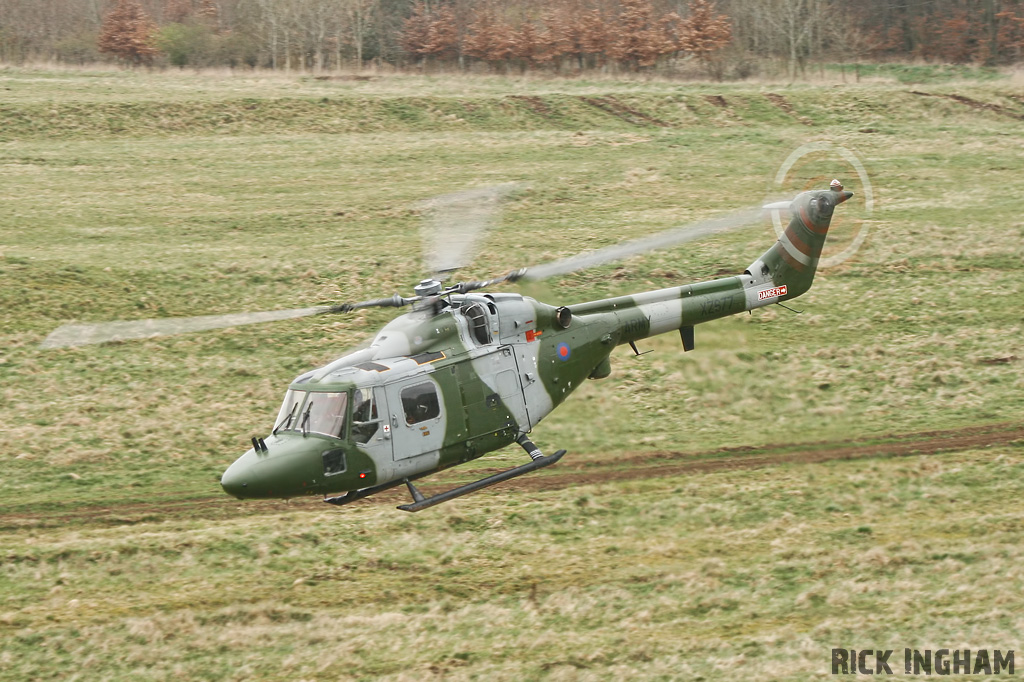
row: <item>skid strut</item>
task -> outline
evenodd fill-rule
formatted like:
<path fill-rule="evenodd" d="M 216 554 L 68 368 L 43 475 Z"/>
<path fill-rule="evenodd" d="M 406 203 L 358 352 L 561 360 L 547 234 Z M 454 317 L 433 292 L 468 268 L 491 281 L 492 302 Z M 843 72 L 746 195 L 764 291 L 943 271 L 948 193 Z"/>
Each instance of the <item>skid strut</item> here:
<path fill-rule="evenodd" d="M 424 497 L 420 491 L 415 487 L 410 479 L 404 480 L 414 501 L 408 504 L 398 506 L 397 508 L 404 511 L 415 512 L 476 491 L 481 489 L 522 475 L 553 464 L 560 460 L 567 453 L 564 449 L 556 452 L 552 455 L 546 456 L 524 435 L 518 442 L 531 457 L 531 462 L 519 466 L 478 480 L 430 497 Z"/>
<path fill-rule="evenodd" d="M 405 480 L 398 480 L 368 488 L 360 490 L 351 491 L 343 495 L 331 497 L 325 497 L 323 501 L 329 504 L 340 506 L 346 505 L 358 500 L 402 484 Z"/>

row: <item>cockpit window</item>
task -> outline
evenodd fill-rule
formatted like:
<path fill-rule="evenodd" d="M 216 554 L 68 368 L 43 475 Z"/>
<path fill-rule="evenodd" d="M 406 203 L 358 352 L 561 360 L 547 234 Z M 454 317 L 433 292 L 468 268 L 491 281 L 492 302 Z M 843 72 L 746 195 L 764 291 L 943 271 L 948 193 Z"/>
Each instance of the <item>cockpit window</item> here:
<path fill-rule="evenodd" d="M 298 428 L 298 411 L 306 394 L 306 391 L 289 390 L 286 395 L 279 413 L 277 417 L 273 431 L 275 433 L 280 430 L 286 430 Z"/>
<path fill-rule="evenodd" d="M 286 395 L 273 432 L 288 431 L 314 432 L 338 438 L 343 438 L 348 398 L 348 393 L 327 393 L 290 390 Z"/>
<path fill-rule="evenodd" d="M 302 416 L 299 421 L 299 430 L 317 433 L 337 438 L 343 437 L 344 432 L 348 393 L 325 393 L 311 392 L 302 412 Z"/>

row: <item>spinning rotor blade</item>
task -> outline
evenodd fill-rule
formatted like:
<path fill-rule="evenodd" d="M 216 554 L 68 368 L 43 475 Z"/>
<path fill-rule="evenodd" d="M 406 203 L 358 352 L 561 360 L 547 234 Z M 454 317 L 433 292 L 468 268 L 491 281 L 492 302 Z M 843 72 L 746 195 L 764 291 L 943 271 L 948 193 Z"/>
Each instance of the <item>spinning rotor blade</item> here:
<path fill-rule="evenodd" d="M 223 328 L 302 317 L 337 311 L 337 306 L 319 306 L 318 307 L 262 312 L 176 318 L 154 319 L 87 324 L 64 325 L 56 329 L 40 344 L 41 348 L 71 347 L 102 343 L 111 341 L 144 338 Z"/>
<path fill-rule="evenodd" d="M 654 235 L 622 243 L 552 262 L 528 268 L 522 279 L 529 281 L 541 280 L 554 276 L 569 273 L 651 251 L 662 249 L 743 227 L 759 219 L 763 213 L 763 208 L 751 209 L 716 218 L 701 221 Z"/>
<path fill-rule="evenodd" d="M 758 219 L 764 210 L 785 208 L 782 201 L 773 204 L 695 223 L 658 234 L 521 270 L 514 270 L 503 276 L 483 281 L 462 282 L 445 288 L 435 281 L 437 289 L 426 293 L 417 290 L 416 296 L 406 298 L 396 294 L 391 297 L 344 304 L 273 311 L 174 318 L 63 325 L 52 332 L 39 346 L 45 349 L 72 347 L 124 340 L 156 337 L 290 319 L 328 313 L 349 312 L 360 308 L 377 307 L 400 307 L 435 297 L 455 293 L 462 294 L 504 282 L 535 281 L 569 273 L 651 251 L 670 247 L 743 227 Z M 500 199 L 520 187 L 521 183 L 507 183 L 439 196 L 422 205 L 431 213 L 423 234 L 428 263 L 436 273 L 448 273 L 468 263 L 479 236 L 493 222 Z"/>
<path fill-rule="evenodd" d="M 479 238 L 495 221 L 500 200 L 521 186 L 520 182 L 495 185 L 477 188 L 439 196 L 421 203 L 419 207 L 427 212 L 427 217 L 421 229 L 425 263 L 431 272 L 441 275 L 459 269 L 472 261 Z"/>

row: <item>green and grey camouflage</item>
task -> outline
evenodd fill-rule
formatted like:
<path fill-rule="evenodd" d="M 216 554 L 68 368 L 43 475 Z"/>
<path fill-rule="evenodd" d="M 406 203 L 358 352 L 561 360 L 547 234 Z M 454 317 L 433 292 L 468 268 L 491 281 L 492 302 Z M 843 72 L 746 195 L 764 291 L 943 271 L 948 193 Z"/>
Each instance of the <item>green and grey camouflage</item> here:
<path fill-rule="evenodd" d="M 240 498 L 282 498 L 343 493 L 326 500 L 341 505 L 397 485 L 407 484 L 415 502 L 400 508 L 416 510 L 555 462 L 563 452 L 544 458 L 527 435 L 586 380 L 607 377 L 611 371 L 610 354 L 616 346 L 678 330 L 685 350 L 693 349 L 696 324 L 795 298 L 810 289 L 835 207 L 853 195 L 835 184 L 831 190 L 803 192 L 789 205 L 793 217 L 780 239 L 740 275 L 558 308 L 512 293 L 454 293 L 419 297 L 413 311 L 395 318 L 378 333 L 371 345 L 297 378 L 291 385 L 270 437 L 253 439 L 253 446 L 224 473 L 221 483 L 226 492 Z M 422 498 L 412 481 L 516 442 L 523 445 L 533 462 L 430 499 Z M 367 304 L 396 305 L 385 300 Z"/>

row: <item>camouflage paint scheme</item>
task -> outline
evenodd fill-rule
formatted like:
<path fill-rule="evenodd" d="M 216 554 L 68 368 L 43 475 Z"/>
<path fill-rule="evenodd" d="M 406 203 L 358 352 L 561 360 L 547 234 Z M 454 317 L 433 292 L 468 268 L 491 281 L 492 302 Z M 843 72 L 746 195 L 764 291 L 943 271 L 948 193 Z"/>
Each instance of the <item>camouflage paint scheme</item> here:
<path fill-rule="evenodd" d="M 247 451 L 222 476 L 223 489 L 239 498 L 280 498 L 361 490 L 431 473 L 469 460 L 518 441 L 588 378 L 606 378 L 611 370 L 609 355 L 616 346 L 678 329 L 687 351 L 692 348 L 693 325 L 794 298 L 810 289 L 835 206 L 853 196 L 849 191 L 824 190 L 801 193 L 791 203 L 792 218 L 782 237 L 741 275 L 559 308 L 514 293 L 452 295 L 395 318 L 378 333 L 371 345 L 297 378 L 289 389 L 308 392 L 311 402 L 325 393 L 347 394 L 343 428 L 335 438 L 302 428 L 278 429 L 265 440 L 266 447 Z M 364 433 L 376 428 L 364 444 L 353 438 L 352 397 L 360 388 L 375 395 L 377 417 L 359 427 Z M 437 415 L 409 424 L 402 391 L 411 387 L 418 393 L 437 391 Z M 325 474 L 328 458 L 341 463 Z"/>

